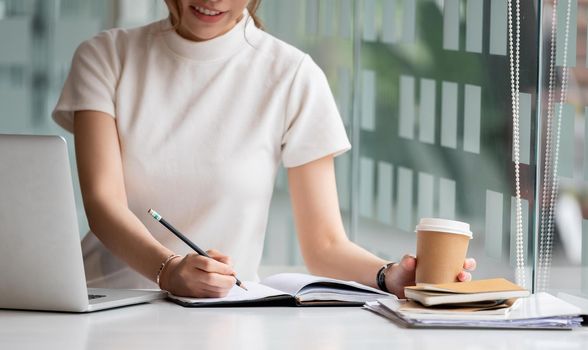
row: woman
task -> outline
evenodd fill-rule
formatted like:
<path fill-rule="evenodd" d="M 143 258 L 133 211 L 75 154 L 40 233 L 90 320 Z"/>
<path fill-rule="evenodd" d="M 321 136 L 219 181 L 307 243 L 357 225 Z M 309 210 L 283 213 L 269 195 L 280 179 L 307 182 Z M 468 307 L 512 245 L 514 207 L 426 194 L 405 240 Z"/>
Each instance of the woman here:
<path fill-rule="evenodd" d="M 289 186 L 301 251 L 311 273 L 377 286 L 376 276 L 380 270 L 381 287 L 401 296 L 405 285 L 414 283 L 415 258 L 406 255 L 398 264 L 389 264 L 346 239 L 340 215 L 334 175 L 333 157 L 349 149 L 349 143 L 325 76 L 308 55 L 260 30 L 255 15 L 259 0 L 166 0 L 171 18 L 134 29 L 115 29 L 104 32 L 81 44 L 74 57 L 71 70 L 52 117 L 61 125 L 74 133 L 79 175 L 85 208 L 92 233 L 83 242 L 88 279 L 93 286 L 152 287 L 155 281 L 163 289 L 182 296 L 217 297 L 226 295 L 235 282 L 235 272 L 243 280 L 255 279 L 261 256 L 269 206 L 276 173 L 281 161 L 288 170 Z M 148 216 L 147 209 L 152 207 L 159 211 L 199 245 L 219 249 L 210 251 L 211 259 L 191 253 L 187 247 Z M 466 280 L 471 277 L 465 270 L 457 278 Z M 465 268 L 473 269 L 476 262 L 467 260 Z"/>

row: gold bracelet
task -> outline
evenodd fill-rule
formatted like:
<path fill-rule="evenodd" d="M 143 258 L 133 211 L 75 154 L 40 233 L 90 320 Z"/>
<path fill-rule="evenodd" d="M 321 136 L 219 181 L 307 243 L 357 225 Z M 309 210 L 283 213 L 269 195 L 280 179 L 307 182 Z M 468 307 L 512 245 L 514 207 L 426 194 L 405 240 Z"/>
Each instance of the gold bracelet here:
<path fill-rule="evenodd" d="M 178 257 L 182 257 L 180 255 L 172 254 L 166 258 L 161 264 L 159 269 L 156 275 L 156 282 L 160 289 L 162 289 L 160 284 L 160 280 L 161 274 L 169 262 L 174 259 Z"/>

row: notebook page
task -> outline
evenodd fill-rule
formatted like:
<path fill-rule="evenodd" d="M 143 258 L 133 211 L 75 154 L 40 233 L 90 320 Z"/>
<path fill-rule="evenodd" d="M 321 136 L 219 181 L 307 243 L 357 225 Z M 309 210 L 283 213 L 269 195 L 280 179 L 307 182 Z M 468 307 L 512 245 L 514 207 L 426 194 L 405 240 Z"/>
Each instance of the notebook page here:
<path fill-rule="evenodd" d="M 235 285 L 233 286 L 228 295 L 222 298 L 194 298 L 174 296 L 170 294 L 169 297 L 178 300 L 188 303 L 200 304 L 224 302 L 244 301 L 261 299 L 272 296 L 283 295 L 285 294 L 283 292 L 275 289 L 255 282 L 245 281 L 244 284 L 249 291 L 246 291 Z"/>
<path fill-rule="evenodd" d="M 270 276 L 264 279 L 259 283 L 282 291 L 293 296 L 299 294 L 302 289 L 311 284 L 323 282 L 337 284 L 342 286 L 349 286 L 363 290 L 369 293 L 388 295 L 388 294 L 377 289 L 351 281 L 346 281 L 298 273 L 282 273 Z M 321 292 L 329 291 L 332 292 L 337 290 L 336 286 L 329 286 L 320 285 L 309 287 L 309 290 L 317 288 Z M 339 294 L 356 294 L 355 292 L 341 289 Z"/>

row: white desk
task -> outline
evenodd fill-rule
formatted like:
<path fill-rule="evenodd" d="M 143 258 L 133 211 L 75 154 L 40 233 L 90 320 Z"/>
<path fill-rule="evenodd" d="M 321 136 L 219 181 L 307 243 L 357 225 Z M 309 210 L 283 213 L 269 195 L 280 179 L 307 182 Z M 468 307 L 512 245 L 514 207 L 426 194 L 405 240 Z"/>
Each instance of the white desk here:
<path fill-rule="evenodd" d="M 428 330 L 402 329 L 385 319 L 359 308 L 241 308 L 193 309 L 185 308 L 163 301 L 158 301 L 152 304 L 147 304 L 89 314 L 67 314 L 0 310 L 0 349 L 126 349 L 166 349 L 253 349 L 257 350 L 272 349 L 322 350 L 337 349 L 433 349 L 548 349 L 583 350 L 588 349 L 588 327 L 571 331 L 464 330 Z"/>

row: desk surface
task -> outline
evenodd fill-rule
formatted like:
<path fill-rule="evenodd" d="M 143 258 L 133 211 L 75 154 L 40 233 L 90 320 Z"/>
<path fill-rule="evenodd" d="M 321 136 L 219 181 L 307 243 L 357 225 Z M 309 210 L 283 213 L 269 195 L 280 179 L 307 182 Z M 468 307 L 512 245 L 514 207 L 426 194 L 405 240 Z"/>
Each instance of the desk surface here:
<path fill-rule="evenodd" d="M 385 319 L 360 308 L 200 308 L 189 309 L 164 301 L 158 301 L 152 304 L 146 304 L 88 314 L 71 314 L 0 310 L 0 348 L 5 349 L 178 349 L 298 349 L 401 349 L 524 349 L 588 349 L 588 327 L 572 331 L 465 330 L 430 330 L 402 329 Z"/>

